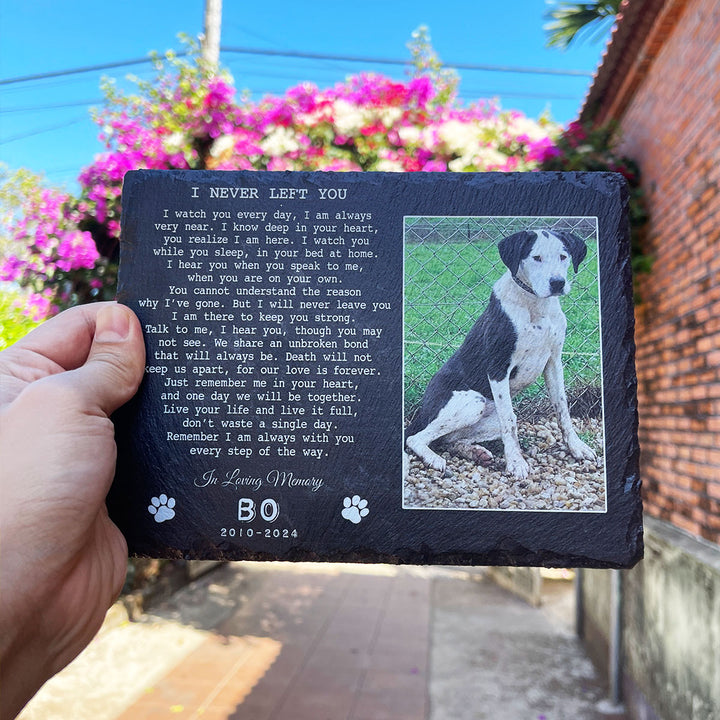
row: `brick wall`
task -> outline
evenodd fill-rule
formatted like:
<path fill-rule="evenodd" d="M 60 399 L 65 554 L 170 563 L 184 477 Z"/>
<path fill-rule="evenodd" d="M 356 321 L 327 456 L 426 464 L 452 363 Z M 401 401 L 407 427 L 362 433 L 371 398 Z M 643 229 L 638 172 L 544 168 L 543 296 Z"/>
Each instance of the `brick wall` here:
<path fill-rule="evenodd" d="M 640 282 L 643 302 L 637 313 L 637 328 L 640 428 L 642 474 L 647 512 L 720 545 L 720 191 L 720 4 L 715 0 L 689 0 L 665 35 L 654 62 L 621 118 L 624 151 L 640 163 L 651 219 L 645 248 L 656 260 L 651 274 Z"/>

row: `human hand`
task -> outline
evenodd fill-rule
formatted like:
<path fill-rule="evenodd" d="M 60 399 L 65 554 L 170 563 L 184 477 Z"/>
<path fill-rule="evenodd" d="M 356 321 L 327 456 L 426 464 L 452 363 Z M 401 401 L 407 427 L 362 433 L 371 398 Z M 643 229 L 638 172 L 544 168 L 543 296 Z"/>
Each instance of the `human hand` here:
<path fill-rule="evenodd" d="M 0 608 L 0 718 L 12 718 L 48 678 L 68 664 L 90 641 L 101 625 L 106 611 L 122 589 L 127 565 L 127 548 L 124 537 L 109 518 L 104 501 L 114 475 L 116 452 L 111 414 L 134 395 L 143 377 L 145 354 L 140 323 L 128 308 L 111 302 L 76 307 L 46 322 L 0 355 Z"/>

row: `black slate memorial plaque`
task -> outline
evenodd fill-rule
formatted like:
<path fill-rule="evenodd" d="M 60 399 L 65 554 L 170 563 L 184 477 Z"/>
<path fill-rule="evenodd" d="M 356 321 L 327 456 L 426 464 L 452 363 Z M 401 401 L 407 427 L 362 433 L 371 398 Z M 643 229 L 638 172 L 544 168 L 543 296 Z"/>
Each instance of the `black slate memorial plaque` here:
<path fill-rule="evenodd" d="M 126 535 L 131 553 L 155 557 L 409 562 L 416 563 L 627 567 L 642 556 L 642 511 L 639 490 L 632 303 L 626 189 L 621 176 L 607 173 L 446 174 L 136 171 L 126 175 L 123 193 L 123 230 L 118 298 L 139 315 L 147 344 L 146 374 L 138 396 L 117 414 L 118 470 L 108 501 L 111 516 Z"/>

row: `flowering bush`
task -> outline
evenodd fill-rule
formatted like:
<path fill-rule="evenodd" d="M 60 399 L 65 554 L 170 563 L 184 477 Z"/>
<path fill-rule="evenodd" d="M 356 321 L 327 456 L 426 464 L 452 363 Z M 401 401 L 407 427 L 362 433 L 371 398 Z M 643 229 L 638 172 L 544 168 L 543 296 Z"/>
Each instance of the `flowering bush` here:
<path fill-rule="evenodd" d="M 414 66 L 412 77 L 402 83 L 379 74 L 360 74 L 325 90 L 306 82 L 290 89 L 283 96 L 267 96 L 256 102 L 238 96 L 229 73 L 211 71 L 192 44 L 188 59 L 169 54 L 163 59 L 155 56 L 156 76 L 152 81 L 135 80 L 137 93 L 120 92 L 112 81 L 104 83 L 105 107 L 94 114 L 107 150 L 80 174 L 81 194 L 77 201 L 58 191 L 43 190 L 30 196 L 11 232 L 15 251 L 2 263 L 2 278 L 32 289 L 36 313 L 109 296 L 114 283 L 121 215 L 121 191 L 124 174 L 131 169 L 442 171 L 534 170 L 553 149 L 561 129 L 546 118 L 531 120 L 518 112 L 504 111 L 489 101 L 465 106 L 456 101 L 457 78 L 441 68 L 423 29 L 416 33 L 411 48 Z"/>
<path fill-rule="evenodd" d="M 101 253 L 112 258 L 119 235 L 121 180 L 128 169 L 172 168 L 238 170 L 313 170 L 442 171 L 521 170 L 534 169 L 560 129 L 546 118 L 534 121 L 517 112 L 503 112 L 491 102 L 464 107 L 453 101 L 452 78 L 436 70 L 432 53 L 420 52 L 428 43 L 421 32 L 415 44 L 416 76 L 403 83 L 378 74 L 361 74 L 325 90 L 306 82 L 290 89 L 282 96 L 268 96 L 257 102 L 237 98 L 230 75 L 223 73 L 213 74 L 195 54 L 188 60 L 168 55 L 165 62 L 156 57 L 157 77 L 151 82 L 136 81 L 140 92 L 131 96 L 118 92 L 113 83 L 105 84 L 106 106 L 96 117 L 108 150 L 79 176 L 83 188 L 80 209 Z M 423 73 L 422 63 L 431 67 Z"/>
<path fill-rule="evenodd" d="M 618 139 L 615 126 L 611 124 L 596 129 L 573 121 L 552 144 L 548 146 L 540 160 L 540 168 L 544 170 L 617 172 L 623 175 L 627 181 L 630 195 L 629 202 L 629 216 L 631 231 L 632 266 L 635 274 L 649 272 L 652 265 L 652 259 L 642 252 L 642 234 L 648 219 L 641 187 L 639 168 L 633 160 L 620 154 L 616 147 Z"/>
<path fill-rule="evenodd" d="M 104 298 L 113 291 L 114 275 L 107 272 L 107 262 L 101 259 L 91 233 L 80 230 L 78 226 L 81 215 L 74 200 L 67 194 L 52 189 L 40 188 L 29 194 L 22 204 L 22 215 L 13 226 L 11 238 L 15 251 L 0 262 L 0 281 L 11 282 L 28 289 L 28 314 L 35 319 L 45 317 L 59 307 Z"/>

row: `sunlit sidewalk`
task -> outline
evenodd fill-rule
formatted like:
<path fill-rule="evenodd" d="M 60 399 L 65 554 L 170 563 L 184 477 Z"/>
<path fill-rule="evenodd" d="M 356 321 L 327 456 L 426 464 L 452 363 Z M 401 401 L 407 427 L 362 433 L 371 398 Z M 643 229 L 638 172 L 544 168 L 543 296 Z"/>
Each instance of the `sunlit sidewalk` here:
<path fill-rule="evenodd" d="M 21 716 L 22 720 L 146 720 L 158 718 L 198 718 L 217 720 L 544 720 L 596 720 L 595 705 L 604 695 L 591 666 L 569 628 L 497 587 L 478 571 L 383 566 L 265 563 L 239 563 L 222 566 L 174 595 L 140 622 L 111 623 L 76 662 L 49 683 Z"/>

